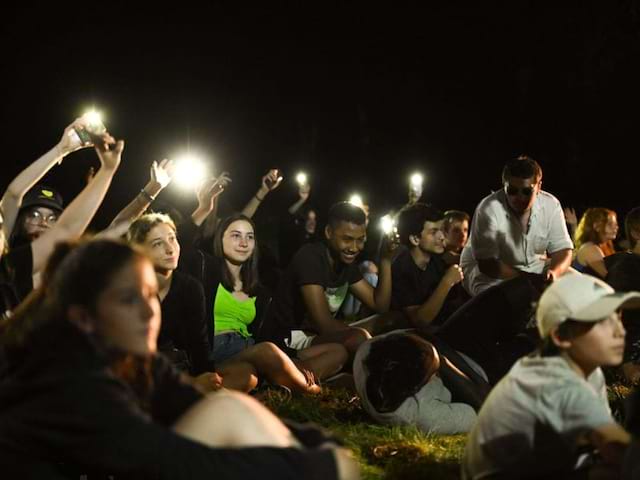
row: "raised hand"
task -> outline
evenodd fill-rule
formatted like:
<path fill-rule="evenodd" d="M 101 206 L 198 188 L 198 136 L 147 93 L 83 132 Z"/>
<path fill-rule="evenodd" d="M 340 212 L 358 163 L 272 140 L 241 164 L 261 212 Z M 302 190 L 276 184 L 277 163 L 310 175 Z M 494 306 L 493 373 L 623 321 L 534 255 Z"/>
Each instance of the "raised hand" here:
<path fill-rule="evenodd" d="M 267 174 L 262 177 L 261 184 L 261 190 L 264 190 L 265 194 L 270 192 L 276 189 L 282 183 L 283 177 L 279 173 L 279 169 L 271 169 Z"/>
<path fill-rule="evenodd" d="M 310 193 L 311 188 L 309 184 L 310 183 L 305 182 L 305 183 L 299 185 L 298 193 L 301 200 L 306 201 L 308 200 Z"/>
<path fill-rule="evenodd" d="M 170 183 L 172 179 L 175 170 L 175 166 L 172 160 L 164 159 L 159 163 L 155 161 L 151 164 L 150 172 L 150 176 L 151 182 L 155 183 L 162 189 L 166 188 Z"/>
<path fill-rule="evenodd" d="M 224 190 L 231 181 L 228 172 L 224 172 L 218 178 L 213 177 L 201 183 L 196 193 L 198 198 L 199 208 L 210 212 L 214 206 L 214 201 Z"/>
<path fill-rule="evenodd" d="M 62 156 L 65 156 L 80 149 L 90 147 L 95 144 L 92 142 L 83 142 L 77 132 L 80 131 L 85 130 L 87 126 L 87 120 L 83 117 L 79 117 L 66 127 L 62 136 L 58 144 L 58 147 Z M 112 137 L 105 132 L 105 134 L 95 137 L 105 142 L 105 140 Z"/>
<path fill-rule="evenodd" d="M 103 168 L 110 170 L 114 170 L 118 168 L 121 160 L 121 156 L 124 149 L 125 141 L 121 140 L 116 141 L 111 135 L 106 134 L 95 144 L 95 148 Z"/>
<path fill-rule="evenodd" d="M 569 207 L 565 207 L 563 210 L 566 223 L 575 227 L 578 223 L 577 215 L 576 214 L 575 209 Z"/>

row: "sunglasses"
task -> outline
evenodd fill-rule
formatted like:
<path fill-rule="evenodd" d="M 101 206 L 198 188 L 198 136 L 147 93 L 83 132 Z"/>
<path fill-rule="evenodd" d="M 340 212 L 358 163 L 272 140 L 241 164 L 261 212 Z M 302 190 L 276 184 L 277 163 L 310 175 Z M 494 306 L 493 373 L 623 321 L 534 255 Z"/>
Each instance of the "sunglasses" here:
<path fill-rule="evenodd" d="M 514 186 L 508 185 L 506 187 L 506 191 L 507 195 L 511 196 L 515 196 L 519 194 L 525 197 L 530 197 L 533 193 L 535 189 L 535 186 L 524 187 L 520 188 Z"/>

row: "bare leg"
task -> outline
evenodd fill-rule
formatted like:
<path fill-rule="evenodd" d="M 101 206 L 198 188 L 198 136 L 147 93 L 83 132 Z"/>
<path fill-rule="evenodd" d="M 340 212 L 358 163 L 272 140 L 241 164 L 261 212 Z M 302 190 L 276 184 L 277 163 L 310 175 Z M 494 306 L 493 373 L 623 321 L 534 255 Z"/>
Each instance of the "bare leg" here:
<path fill-rule="evenodd" d="M 288 387 L 292 390 L 307 393 L 315 394 L 320 393 L 320 388 L 316 383 L 309 384 L 305 375 L 283 351 L 274 344 L 270 342 L 264 342 L 255 345 L 244 350 L 231 359 L 232 362 L 239 361 L 248 362 L 255 368 L 259 375 L 263 376 L 270 382 Z"/>
<path fill-rule="evenodd" d="M 314 345 L 298 351 L 298 363 L 304 368 L 312 371 L 318 379 L 323 379 L 332 376 L 340 371 L 348 359 L 348 351 L 341 345 L 336 343 L 332 344 L 328 343 L 326 344 Z"/>
<path fill-rule="evenodd" d="M 339 343 L 345 347 L 349 355 L 349 363 L 350 365 L 359 346 L 367 340 L 371 338 L 371 336 L 365 329 L 354 327 L 346 327 L 345 329 L 332 332 L 328 332 L 318 335 L 313 339 L 312 346 L 330 343 Z"/>
<path fill-rule="evenodd" d="M 411 328 L 410 322 L 405 315 L 401 312 L 394 311 L 381 314 L 375 314 L 358 321 L 351 323 L 350 326 L 362 328 L 366 330 L 373 336 L 389 332 L 393 330 Z"/>
<path fill-rule="evenodd" d="M 231 361 L 224 364 L 217 369 L 217 371 L 223 378 L 223 386 L 225 388 L 242 392 L 248 392 L 254 389 L 257 385 L 258 381 L 256 369 L 249 362 L 237 361 Z"/>
<path fill-rule="evenodd" d="M 247 395 L 225 391 L 207 395 L 183 414 L 173 426 L 174 432 L 195 441 L 211 447 L 256 447 L 260 446 L 277 447 L 298 447 L 299 443 L 285 425 L 269 411 L 255 400 Z"/>

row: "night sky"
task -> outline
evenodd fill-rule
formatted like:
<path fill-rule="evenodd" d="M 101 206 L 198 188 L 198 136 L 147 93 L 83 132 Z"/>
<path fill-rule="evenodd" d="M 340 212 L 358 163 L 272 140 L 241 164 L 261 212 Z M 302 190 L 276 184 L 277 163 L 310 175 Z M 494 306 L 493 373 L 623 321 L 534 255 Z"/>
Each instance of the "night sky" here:
<path fill-rule="evenodd" d="M 128 141 L 119 173 L 94 225 L 101 227 L 145 185 L 150 163 L 189 148 L 206 156 L 215 172 L 229 170 L 235 182 L 224 195 L 225 208 L 240 207 L 257 189 L 260 177 L 271 166 L 283 169 L 286 183 L 266 202 L 257 219 L 265 224 L 297 199 L 294 174 L 302 168 L 312 177 L 312 202 L 322 210 L 358 190 L 378 215 L 405 202 L 408 174 L 417 169 L 427 176 L 424 199 L 443 209 L 456 208 L 472 212 L 479 199 L 500 186 L 500 172 L 505 160 L 524 152 L 534 156 L 544 168 L 543 188 L 558 196 L 563 204 L 579 209 L 600 205 L 617 210 L 620 217 L 638 203 L 638 115 L 640 100 L 640 1 L 552 2 L 563 7 L 543 8 L 539 2 L 514 1 L 471 7 L 408 8 L 361 3 L 344 6 L 306 2 L 277 7 L 204 7 L 176 1 L 170 9 L 153 3 L 142 9 L 137 2 L 74 2 L 56 6 L 25 2 L 4 9 L 1 19 L 3 147 L 2 185 L 57 142 L 65 126 L 91 104 L 103 110 L 110 132 Z M 93 151 L 72 154 L 45 179 L 70 199 L 82 186 L 87 168 L 98 163 Z M 170 186 L 161 197 L 187 211 L 193 206 L 193 197 Z"/>

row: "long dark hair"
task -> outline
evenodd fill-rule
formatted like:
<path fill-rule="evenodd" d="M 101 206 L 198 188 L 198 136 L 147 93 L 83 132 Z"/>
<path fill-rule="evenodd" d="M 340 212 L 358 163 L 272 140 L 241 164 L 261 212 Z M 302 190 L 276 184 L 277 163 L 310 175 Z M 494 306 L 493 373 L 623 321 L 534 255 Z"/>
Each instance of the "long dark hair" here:
<path fill-rule="evenodd" d="M 415 395 L 422 386 L 427 383 L 439 365 L 439 358 L 431 344 L 410 334 L 393 334 L 371 343 L 370 350 L 365 362 L 369 374 L 366 385 L 367 396 L 373 407 L 379 412 L 390 412 L 395 410 L 409 397 Z"/>
<path fill-rule="evenodd" d="M 256 230 L 255 225 L 251 219 L 245 215 L 240 213 L 235 213 L 223 219 L 217 228 L 214 239 L 214 254 L 222 260 L 222 285 L 229 291 L 233 293 L 235 282 L 226 262 L 223 247 L 223 237 L 225 232 L 233 222 L 241 220 L 249 223 L 253 229 L 255 237 Z M 240 271 L 240 276 L 243 286 L 243 291 L 250 296 L 255 295 L 259 285 L 258 262 L 258 243 L 256 237 L 253 253 L 242 265 Z"/>

